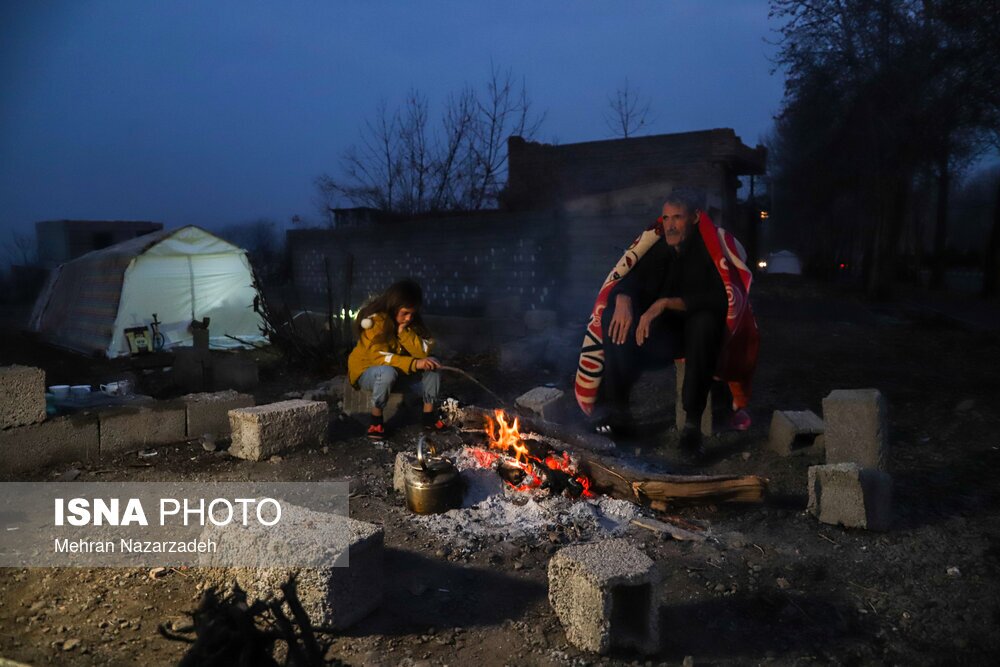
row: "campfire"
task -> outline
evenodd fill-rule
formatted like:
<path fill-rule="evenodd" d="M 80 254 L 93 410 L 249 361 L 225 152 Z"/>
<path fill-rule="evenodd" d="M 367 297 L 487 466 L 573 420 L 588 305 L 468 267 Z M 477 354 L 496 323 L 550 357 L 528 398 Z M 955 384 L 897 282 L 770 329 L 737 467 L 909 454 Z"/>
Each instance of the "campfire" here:
<path fill-rule="evenodd" d="M 510 488 L 518 492 L 546 491 L 553 495 L 564 495 L 571 498 L 594 498 L 590 479 L 578 471 L 577 464 L 567 452 L 558 452 L 544 442 L 527 439 L 520 431 L 519 420 L 516 416 L 512 420 L 499 408 L 493 416 L 485 415 L 485 431 L 487 448 L 468 446 L 466 450 L 482 468 L 493 469 Z"/>

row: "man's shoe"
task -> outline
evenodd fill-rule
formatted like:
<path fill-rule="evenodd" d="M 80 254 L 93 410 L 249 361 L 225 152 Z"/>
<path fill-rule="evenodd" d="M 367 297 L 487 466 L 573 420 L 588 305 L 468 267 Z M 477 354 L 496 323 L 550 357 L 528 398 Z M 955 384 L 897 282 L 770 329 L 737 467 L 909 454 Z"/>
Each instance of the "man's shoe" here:
<path fill-rule="evenodd" d="M 617 415 L 607 418 L 599 422 L 595 425 L 594 430 L 597 434 L 610 438 L 619 437 L 634 437 L 637 431 L 634 422 L 630 416 Z"/>
<path fill-rule="evenodd" d="M 739 409 L 732 414 L 729 419 L 728 426 L 730 430 L 740 431 L 744 431 L 748 430 L 751 424 L 751 419 L 748 413 L 745 409 Z"/>
<path fill-rule="evenodd" d="M 699 458 L 705 453 L 702 446 L 702 435 L 699 427 L 691 425 L 687 425 L 682 429 L 679 441 L 679 446 L 682 452 L 691 456 Z"/>
<path fill-rule="evenodd" d="M 366 435 L 369 439 L 376 441 L 380 441 L 385 439 L 386 432 L 383 424 L 373 424 L 368 427 Z"/>

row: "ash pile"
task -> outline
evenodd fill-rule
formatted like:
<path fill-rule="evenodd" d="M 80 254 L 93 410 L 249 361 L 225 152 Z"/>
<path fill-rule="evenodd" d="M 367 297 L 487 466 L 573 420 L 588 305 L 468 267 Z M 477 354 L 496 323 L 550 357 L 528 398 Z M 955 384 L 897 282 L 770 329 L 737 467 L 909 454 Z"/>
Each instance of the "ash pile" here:
<path fill-rule="evenodd" d="M 401 453 L 397 458 L 393 486 L 405 496 L 418 524 L 468 552 L 477 551 L 499 541 L 522 538 L 557 539 L 561 542 L 577 542 L 618 535 L 626 531 L 632 520 L 644 516 L 644 510 L 633 502 L 592 493 L 590 479 L 579 472 L 578 462 L 565 451 L 552 446 L 553 439 L 521 432 L 518 420 L 496 410 L 493 416 L 486 416 L 483 422 L 470 427 L 469 414 L 455 415 L 451 421 L 460 431 L 462 444 L 438 456 L 426 454 L 427 441 L 421 441 L 417 454 Z"/>
<path fill-rule="evenodd" d="M 453 460 L 466 487 L 462 507 L 439 514 L 415 515 L 415 521 L 427 529 L 470 551 L 475 551 L 495 541 L 534 536 L 544 538 L 546 534 L 557 531 L 575 541 L 588 541 L 595 538 L 621 534 L 627 529 L 631 520 L 643 516 L 642 508 L 628 501 L 602 496 L 572 498 L 548 489 L 517 490 L 493 469 L 483 467 L 471 447 L 446 453 Z"/>

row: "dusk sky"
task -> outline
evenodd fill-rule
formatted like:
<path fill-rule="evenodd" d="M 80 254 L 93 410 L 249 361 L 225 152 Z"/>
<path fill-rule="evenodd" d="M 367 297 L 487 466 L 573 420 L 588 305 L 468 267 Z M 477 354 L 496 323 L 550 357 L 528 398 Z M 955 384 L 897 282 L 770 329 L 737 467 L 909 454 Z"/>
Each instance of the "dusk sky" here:
<path fill-rule="evenodd" d="M 779 107 L 784 80 L 771 72 L 774 34 L 766 0 L 676 0 L 601 2 L 584 0 L 367 2 L 273 1 L 61 1 L 7 0 L 0 5 L 0 240 L 9 241 L 12 230 L 31 231 L 35 221 L 51 218 L 160 220 L 169 228 L 191 223 L 213 228 L 263 217 L 286 223 L 293 214 L 318 223 L 313 178 L 324 172 L 337 176 L 341 153 L 358 139 L 359 128 L 382 98 L 395 107 L 412 87 L 427 95 L 433 119 L 447 95 L 468 83 L 481 88 L 493 63 L 523 78 L 535 109 L 547 115 L 536 139 L 564 143 L 611 138 L 604 120 L 610 95 L 627 80 L 651 100 L 651 134 L 731 126 L 749 146 L 759 142 Z"/>

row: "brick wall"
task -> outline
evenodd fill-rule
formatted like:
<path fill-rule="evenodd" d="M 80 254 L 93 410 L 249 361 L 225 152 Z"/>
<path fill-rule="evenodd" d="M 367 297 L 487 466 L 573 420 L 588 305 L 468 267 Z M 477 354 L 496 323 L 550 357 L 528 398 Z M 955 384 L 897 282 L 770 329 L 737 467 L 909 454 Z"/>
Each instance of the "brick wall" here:
<path fill-rule="evenodd" d="M 643 213 L 588 214 L 546 213 L 495 213 L 466 217 L 380 224 L 365 228 L 297 230 L 287 232 L 295 289 L 303 308 L 327 311 L 327 263 L 335 308 L 346 302 L 355 310 L 370 296 L 381 291 L 398 278 L 410 277 L 418 280 L 424 289 L 426 313 L 469 316 L 509 314 L 514 318 L 523 310 L 546 309 L 556 310 L 563 321 L 576 322 L 587 318 L 598 290 L 611 268 L 634 238 L 656 219 L 658 206 Z M 502 302 L 501 313 L 492 312 L 490 306 Z M 353 287 L 347 295 L 349 281 Z"/>
<path fill-rule="evenodd" d="M 424 290 L 426 312 L 463 315 L 482 315 L 490 303 L 509 298 L 521 309 L 551 309 L 557 306 L 556 288 L 563 274 L 563 254 L 558 251 L 561 222 L 550 213 L 491 213 L 465 217 L 378 224 L 362 228 L 335 230 L 292 230 L 288 234 L 294 281 L 299 296 L 308 307 L 325 310 L 327 302 L 327 266 L 335 304 L 348 303 L 355 308 L 399 278 L 410 277 L 419 281 Z"/>

